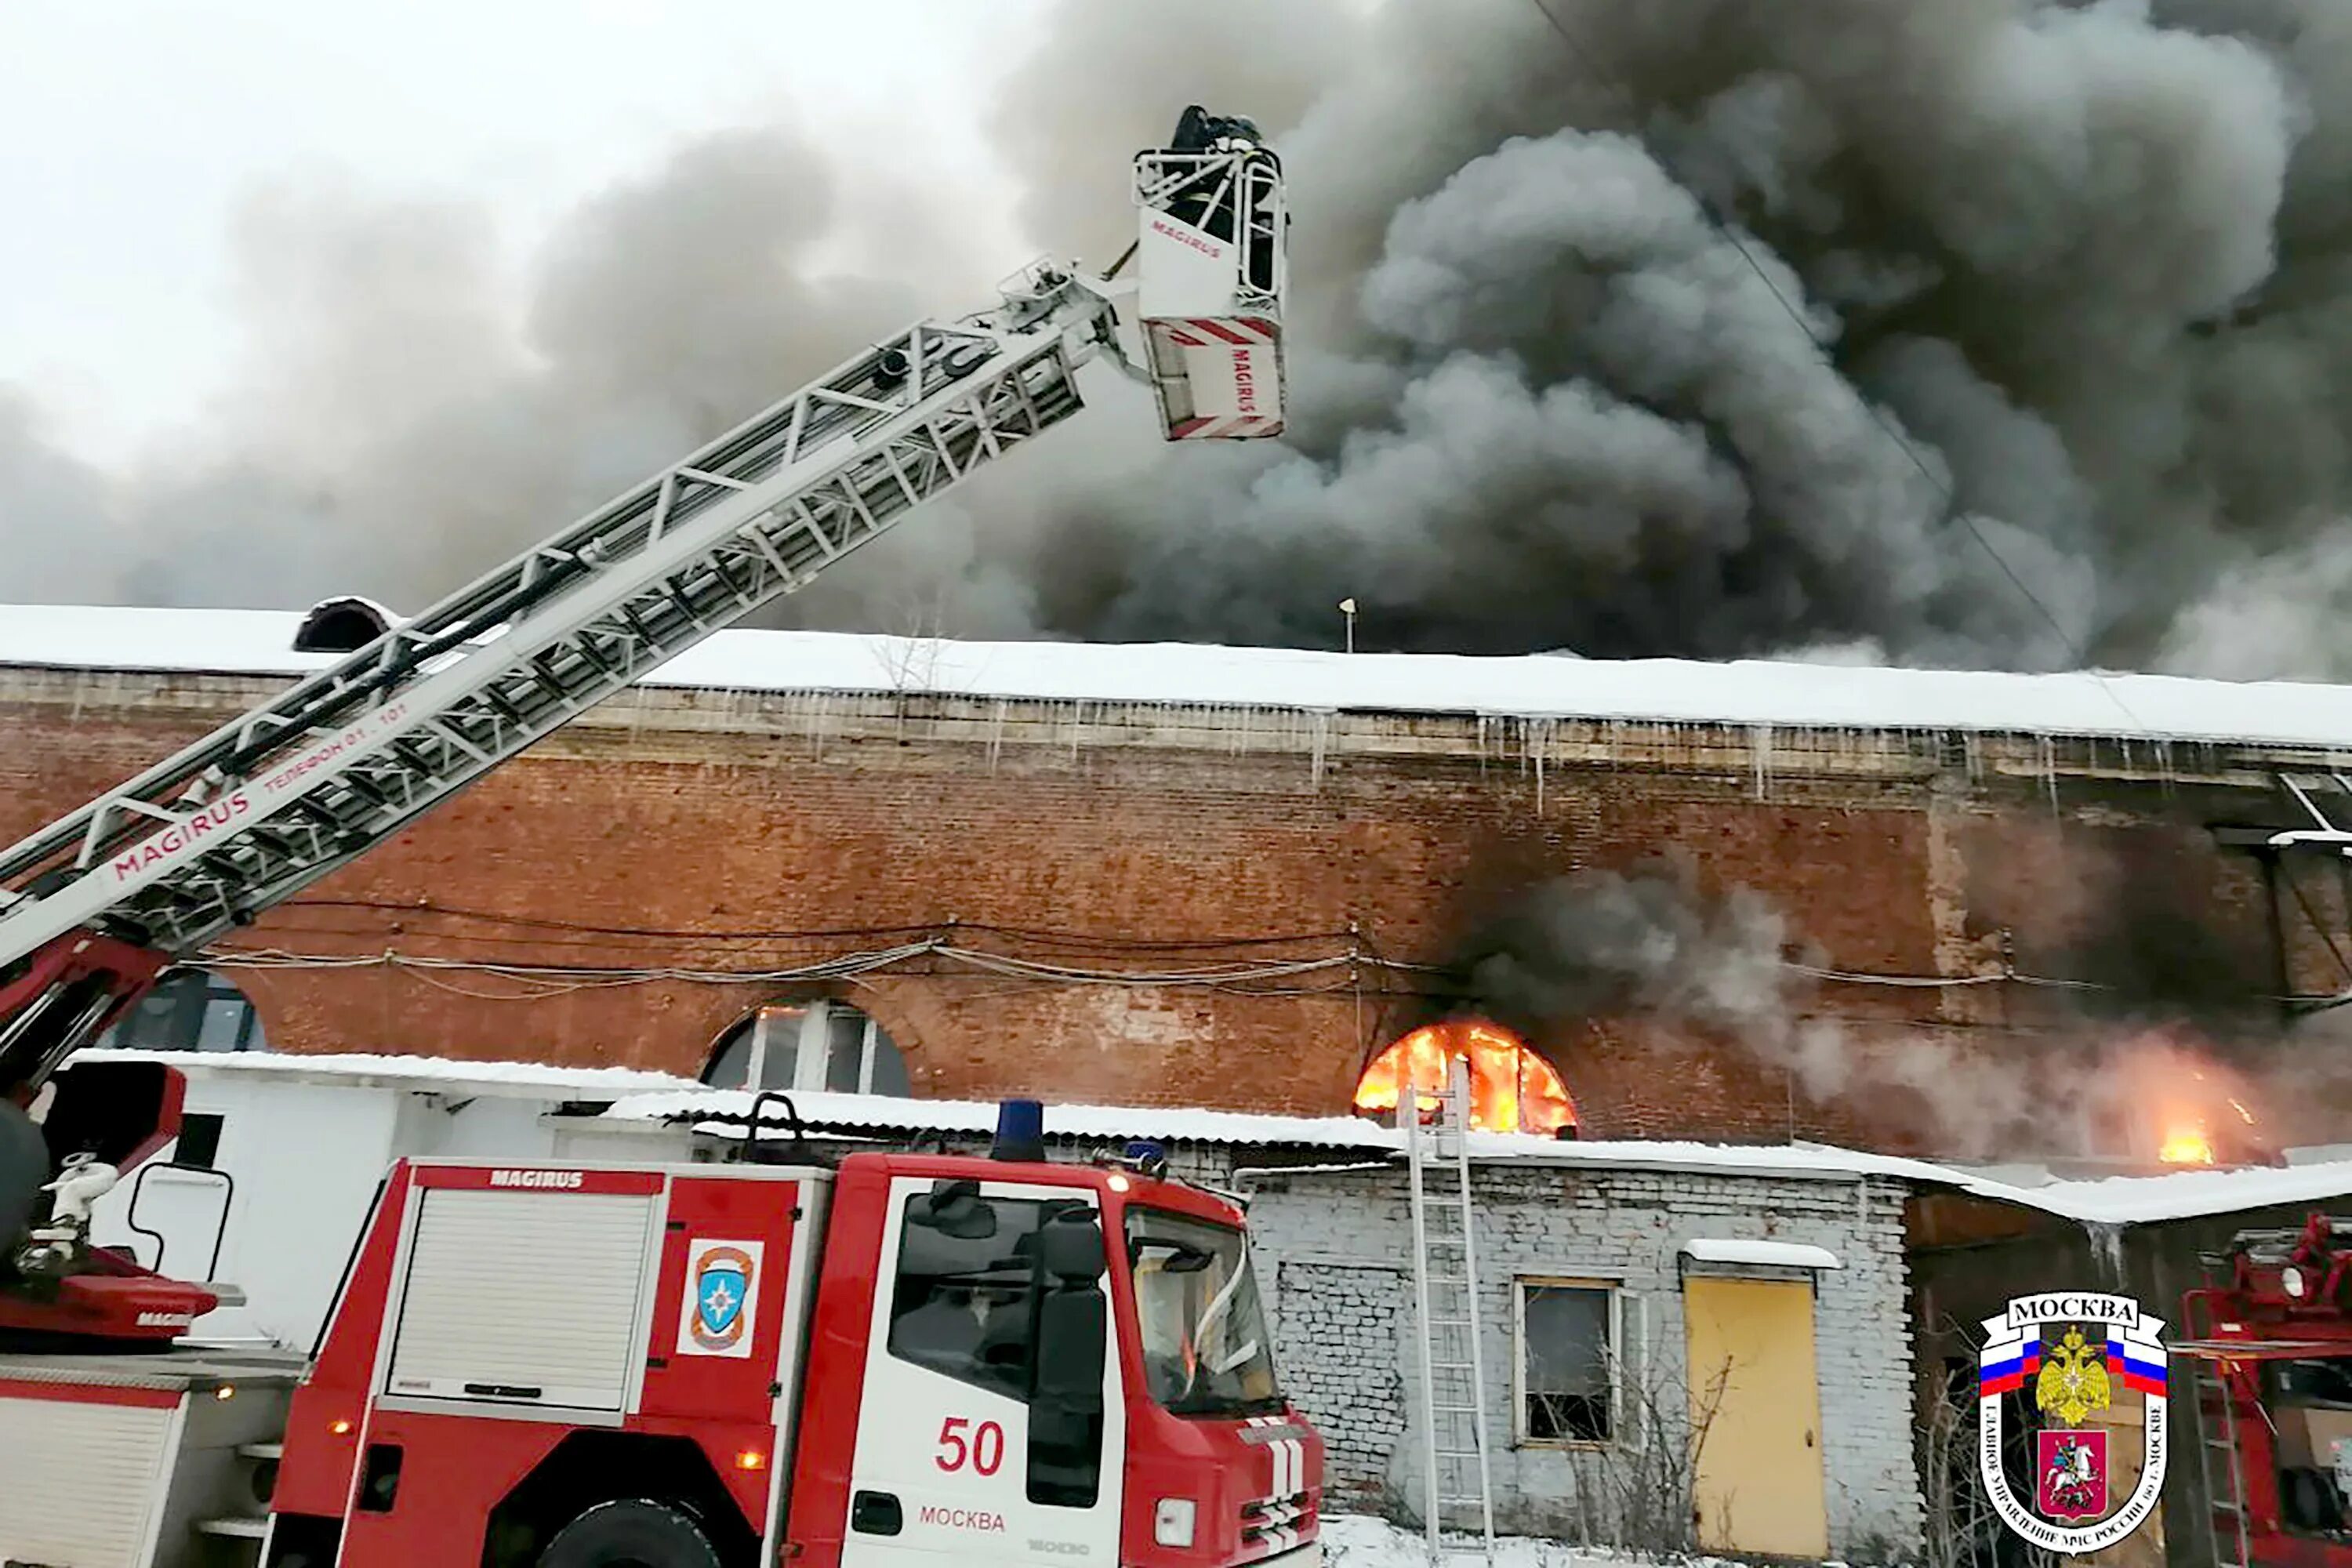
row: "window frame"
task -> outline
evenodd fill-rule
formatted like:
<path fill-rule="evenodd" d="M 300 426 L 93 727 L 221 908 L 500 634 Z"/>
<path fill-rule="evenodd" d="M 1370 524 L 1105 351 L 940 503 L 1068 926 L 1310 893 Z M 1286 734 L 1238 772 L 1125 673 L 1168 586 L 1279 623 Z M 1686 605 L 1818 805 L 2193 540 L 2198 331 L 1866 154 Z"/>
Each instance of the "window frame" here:
<path fill-rule="evenodd" d="M 1003 1386 L 1003 1379 L 971 1375 L 910 1356 L 899 1343 L 899 1323 L 928 1302 L 902 1310 L 899 1299 L 908 1275 L 906 1266 L 912 1233 L 919 1228 L 912 1217 L 913 1207 L 929 1194 L 920 1188 L 894 1194 L 896 1246 L 878 1287 L 881 1351 L 889 1359 L 1029 1408 L 1035 1403 L 1042 1342 L 1038 1320 L 1045 1300 L 1054 1287 L 1045 1271 L 1042 1250 L 1033 1258 L 1021 1288 L 1021 1338 L 1027 1352 L 1018 1390 Z M 996 1206 L 1001 1221 L 1006 1205 L 1034 1212 L 1031 1235 L 1041 1238 L 1046 1227 L 1067 1212 L 1084 1213 L 1108 1239 L 1110 1214 L 1098 1200 L 1077 1189 L 1028 1188 L 990 1192 L 984 1183 L 976 1201 Z M 1117 1316 L 1106 1284 L 1111 1262 L 1106 1250 L 1105 1275 L 1097 1277 L 1105 1315 L 1107 1365 L 1116 1365 L 1118 1355 Z"/>
<path fill-rule="evenodd" d="M 899 1053 L 902 1068 L 905 1054 L 869 1011 L 831 998 L 820 997 L 800 1002 L 778 1001 L 761 1004 L 747 1021 L 744 1089 L 756 1094 L 767 1087 L 765 1068 L 772 1052 L 790 1051 L 792 1066 L 787 1081 L 773 1085 L 772 1091 L 872 1094 L 876 1066 L 884 1045 Z M 826 1088 L 832 1051 L 831 1024 L 837 1008 L 861 1019 L 856 1088 L 829 1092 Z M 705 1070 L 705 1079 L 732 1046 L 737 1031 L 730 1029 L 721 1038 Z M 772 1031 L 770 1014 L 795 1012 L 799 1014 L 797 1029 Z"/>
<path fill-rule="evenodd" d="M 203 965 L 184 965 L 164 972 L 150 993 L 109 1028 L 102 1038 L 114 1048 L 215 1055 L 268 1054 L 269 1047 L 258 1008 L 250 996 L 226 975 Z M 169 1010 L 159 1026 L 167 1036 L 185 1036 L 153 1044 L 130 1037 L 141 1015 L 158 995 L 167 998 Z M 224 1046 L 206 1046 L 204 1042 L 216 1009 L 236 1009 L 233 1041 Z"/>
<path fill-rule="evenodd" d="M 1626 1290 L 1623 1279 L 1581 1275 L 1515 1275 L 1512 1279 L 1512 1447 L 1542 1451 L 1595 1451 L 1622 1447 L 1637 1451 L 1639 1445 L 1625 1442 L 1623 1381 Z M 1528 1415 L 1529 1363 L 1527 1310 L 1530 1291 L 1537 1289 L 1578 1289 L 1601 1292 L 1607 1299 L 1604 1373 L 1608 1385 L 1609 1436 L 1601 1438 L 1538 1437 L 1529 1434 Z"/>

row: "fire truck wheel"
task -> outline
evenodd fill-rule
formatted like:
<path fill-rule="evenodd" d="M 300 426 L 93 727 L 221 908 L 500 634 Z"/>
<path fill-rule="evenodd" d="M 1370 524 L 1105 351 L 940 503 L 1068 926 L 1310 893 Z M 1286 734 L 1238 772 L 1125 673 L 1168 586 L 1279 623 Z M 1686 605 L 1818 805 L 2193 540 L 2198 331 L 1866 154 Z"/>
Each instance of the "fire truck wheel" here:
<path fill-rule="evenodd" d="M 688 1515 L 667 1505 L 645 1500 L 624 1500 L 599 1504 L 581 1514 L 560 1531 L 540 1559 L 539 1568 L 722 1568 L 721 1559 L 707 1535 Z"/>

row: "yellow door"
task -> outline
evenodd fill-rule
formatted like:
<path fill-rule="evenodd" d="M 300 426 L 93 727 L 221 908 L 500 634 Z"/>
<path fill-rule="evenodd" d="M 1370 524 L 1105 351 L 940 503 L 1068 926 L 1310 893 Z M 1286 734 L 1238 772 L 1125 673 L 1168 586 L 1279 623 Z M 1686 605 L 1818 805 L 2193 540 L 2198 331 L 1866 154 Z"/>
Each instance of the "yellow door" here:
<path fill-rule="evenodd" d="M 1819 1559 L 1828 1552 L 1811 1286 L 1803 1282 L 1692 1277 L 1684 1281 L 1693 1433 L 1706 1424 L 1694 1475 L 1700 1545 L 1702 1549 Z"/>

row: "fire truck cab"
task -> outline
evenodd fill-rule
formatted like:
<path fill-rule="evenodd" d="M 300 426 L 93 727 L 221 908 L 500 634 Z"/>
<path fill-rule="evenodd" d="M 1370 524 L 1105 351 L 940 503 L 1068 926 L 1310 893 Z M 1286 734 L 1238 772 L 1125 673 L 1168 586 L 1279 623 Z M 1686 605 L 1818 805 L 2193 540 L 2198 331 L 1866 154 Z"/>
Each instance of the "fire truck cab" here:
<path fill-rule="evenodd" d="M 1151 1152 L 1097 1166 L 1045 1163 L 1041 1143 L 1001 1140 L 995 1157 L 854 1153 L 833 1166 L 763 1145 L 754 1160 L 658 1167 L 404 1161 L 390 1173 L 351 1261 L 317 1352 L 297 1380 L 190 1352 L 77 1358 L 0 1357 L 0 1433 L 76 1433 L 78 1441 L 0 1444 L 0 1560 L 60 1568 L 194 1568 L 230 1560 L 299 1568 L 447 1564 L 718 1568 L 783 1563 L 834 1568 L 1081 1562 L 1131 1568 L 1316 1563 L 1322 1444 L 1282 1396 L 1240 1209 L 1223 1195 L 1166 1178 Z M 192 1497 L 243 1456 L 256 1459 L 267 1510 L 243 1521 Z M 223 1420 L 247 1394 L 250 1409 L 285 1409 L 281 1437 Z M 82 1511 L 110 1498 L 104 1532 Z"/>

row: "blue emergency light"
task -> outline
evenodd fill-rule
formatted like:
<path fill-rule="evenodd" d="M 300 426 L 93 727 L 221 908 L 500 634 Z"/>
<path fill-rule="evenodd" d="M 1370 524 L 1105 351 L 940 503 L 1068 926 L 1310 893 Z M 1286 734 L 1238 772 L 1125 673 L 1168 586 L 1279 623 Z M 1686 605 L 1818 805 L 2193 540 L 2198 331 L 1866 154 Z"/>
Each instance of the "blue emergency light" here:
<path fill-rule="evenodd" d="M 1033 1100 L 1010 1100 L 1000 1102 L 999 1116 L 991 1159 L 1011 1162 L 1043 1162 L 1045 1158 L 1042 1102 Z"/>

